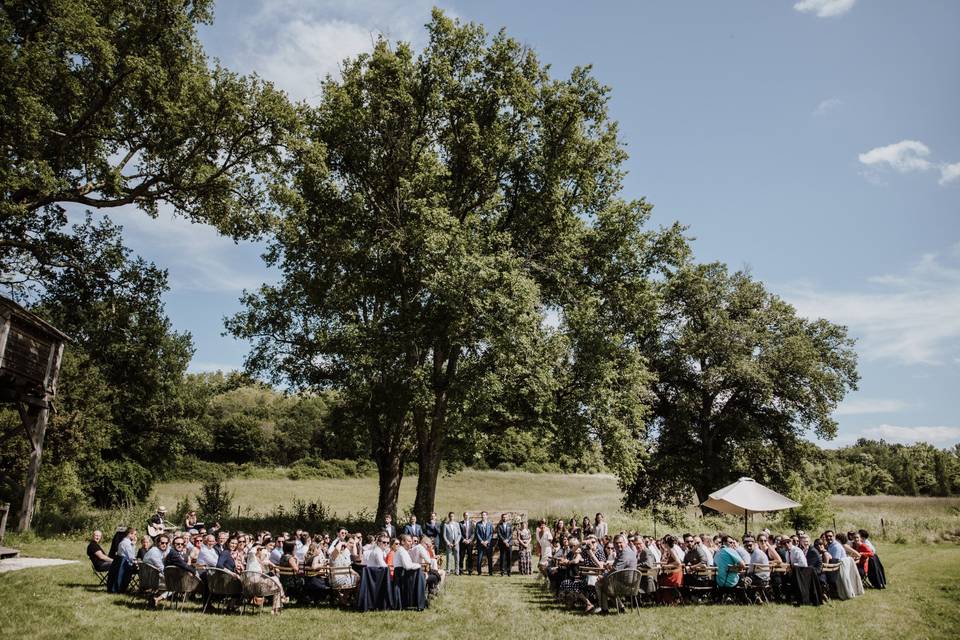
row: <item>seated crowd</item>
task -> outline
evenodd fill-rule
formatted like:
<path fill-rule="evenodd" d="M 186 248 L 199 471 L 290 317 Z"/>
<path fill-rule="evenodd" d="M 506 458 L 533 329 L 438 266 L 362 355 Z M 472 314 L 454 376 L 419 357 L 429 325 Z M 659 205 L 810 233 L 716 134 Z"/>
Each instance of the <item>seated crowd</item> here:
<path fill-rule="evenodd" d="M 608 613 L 611 598 L 623 595 L 621 587 L 627 579 L 631 585 L 624 590 L 639 600 L 668 604 L 709 601 L 757 602 L 782 601 L 820 605 L 831 598 L 846 599 L 862 594 L 864 584 L 876 588 L 885 588 L 885 576 L 874 546 L 865 530 L 837 533 L 829 530 L 814 539 L 802 530 L 790 535 L 773 535 L 767 530 L 740 538 L 721 533 L 716 535 L 686 533 L 679 538 L 669 534 L 659 538 L 623 531 L 613 536 L 575 523 L 569 530 L 561 519 L 552 528 L 542 519 L 535 534 L 541 553 L 539 567 L 555 594 L 571 606 L 582 606 L 586 612 Z M 621 570 L 636 570 L 622 580 L 612 575 Z"/>
<path fill-rule="evenodd" d="M 163 531 L 154 536 L 144 535 L 139 539 L 134 527 L 118 530 L 108 554 L 102 548 L 103 533 L 95 530 L 86 551 L 96 572 L 107 572 L 106 584 L 109 592 L 125 592 L 141 564 L 151 565 L 161 573 L 168 567 L 179 567 L 201 579 L 200 595 L 204 594 L 206 577 L 212 569 L 226 570 L 239 577 L 256 572 L 275 582 L 280 596 L 273 598 L 273 611 L 278 612 L 282 604 L 295 597 L 299 602 L 314 603 L 330 595 L 332 591 L 351 593 L 358 583 L 364 566 L 388 568 L 392 577 L 396 568 L 423 571 L 429 593 L 437 593 L 446 575 L 438 563 L 435 540 L 428 535 L 391 537 L 385 530 L 376 535 L 353 533 L 342 527 L 334 534 L 314 533 L 299 529 L 292 534 L 285 532 L 274 535 L 267 531 L 250 534 L 240 531 L 228 531 L 216 523 L 207 528 L 191 512 L 186 523 L 191 528 L 184 530 L 169 526 L 164 519 L 166 510 L 162 506 L 150 522 Z M 150 603 L 154 606 L 171 594 L 159 593 Z"/>

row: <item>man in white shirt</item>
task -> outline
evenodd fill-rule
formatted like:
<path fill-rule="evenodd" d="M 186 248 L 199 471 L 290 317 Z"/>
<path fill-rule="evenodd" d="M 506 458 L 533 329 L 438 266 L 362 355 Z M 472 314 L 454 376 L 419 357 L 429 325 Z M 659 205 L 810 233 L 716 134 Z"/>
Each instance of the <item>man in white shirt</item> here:
<path fill-rule="evenodd" d="M 364 553 L 364 564 L 369 567 L 388 567 L 385 560 L 386 554 L 386 550 L 389 546 L 389 538 L 385 536 L 380 536 L 378 540 Z"/>
<path fill-rule="evenodd" d="M 808 566 L 805 554 L 796 546 L 791 538 L 785 536 L 784 541 L 784 548 L 786 552 L 786 561 L 791 567 L 795 566 L 806 567 Z"/>
<path fill-rule="evenodd" d="M 401 568 L 409 570 L 415 570 L 421 568 L 419 564 L 412 559 L 410 550 L 412 546 L 412 537 L 407 534 L 402 534 L 400 540 L 401 543 L 394 555 L 394 568 Z"/>
<path fill-rule="evenodd" d="M 197 558 L 197 563 L 208 568 L 216 568 L 219 557 L 219 553 L 215 550 L 216 540 L 212 534 L 207 534 L 205 537 Z"/>
<path fill-rule="evenodd" d="M 654 564 L 660 564 L 662 555 L 655 540 L 651 537 L 647 536 L 644 538 L 648 555 L 653 561 Z"/>
<path fill-rule="evenodd" d="M 751 536 L 745 536 L 743 539 L 743 548 L 749 555 L 748 573 L 752 574 L 764 582 L 768 582 L 770 578 L 769 563 L 769 559 L 766 554 L 756 546 L 755 539 Z"/>

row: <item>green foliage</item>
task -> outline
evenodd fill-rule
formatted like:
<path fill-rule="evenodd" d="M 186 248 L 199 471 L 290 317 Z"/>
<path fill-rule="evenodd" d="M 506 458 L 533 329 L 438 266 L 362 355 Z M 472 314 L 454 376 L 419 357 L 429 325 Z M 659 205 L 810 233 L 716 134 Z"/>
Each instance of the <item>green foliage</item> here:
<path fill-rule="evenodd" d="M 831 521 L 835 514 L 830 501 L 831 493 L 827 491 L 819 490 L 812 488 L 807 480 L 798 473 L 790 473 L 787 482 L 787 495 L 802 506 L 784 511 L 781 518 L 783 526 L 795 530 L 804 530 L 813 531 Z"/>
<path fill-rule="evenodd" d="M 144 499 L 149 495 L 153 482 L 153 477 L 148 470 L 136 462 L 128 459 L 103 460 L 92 468 L 90 475 L 85 477 L 87 492 L 92 498 L 95 504 L 100 507 L 112 507 L 133 505 Z"/>
<path fill-rule="evenodd" d="M 212 522 L 230 517 L 232 510 L 233 493 L 227 490 L 225 481 L 217 478 L 205 481 L 201 486 L 200 493 L 195 496 L 197 505 L 198 517 L 203 518 L 205 522 Z"/>
<path fill-rule="evenodd" d="M 334 459 L 327 460 L 315 458 L 303 458 L 291 467 L 288 473 L 288 477 L 293 480 L 312 478 L 333 478 L 368 477 L 376 473 L 376 467 L 371 462 L 364 460 Z"/>
<path fill-rule="evenodd" d="M 65 232 L 66 218 L 61 204 L 72 203 L 95 208 L 134 204 L 155 217 L 162 203 L 193 220 L 211 223 L 234 238 L 255 235 L 268 226 L 270 215 L 264 180 L 257 179 L 277 161 L 286 136 L 296 127 L 296 112 L 281 93 L 255 77 L 238 76 L 206 58 L 196 34 L 197 26 L 212 20 L 211 0 L 155 0 L 91 1 L 52 0 L 39 5 L 19 2 L 4 3 L 0 12 L 0 80 L 6 94 L 0 106 L 0 145 L 5 150 L 0 161 L 0 216 L 5 222 L 0 239 L 0 274 L 22 274 L 25 278 L 5 283 L 19 289 L 31 282 L 45 283 L 56 279 L 58 269 L 86 252 L 81 240 Z"/>
<path fill-rule="evenodd" d="M 47 464 L 42 466 L 38 488 L 34 524 L 38 531 L 65 531 L 77 529 L 87 523 L 89 516 L 89 503 L 75 463 L 69 462 L 58 464 Z"/>
<path fill-rule="evenodd" d="M 261 459 L 268 440 L 259 421 L 254 417 L 242 414 L 234 414 L 218 422 L 214 430 L 214 448 L 211 454 L 211 458 L 224 462 L 232 462 L 241 463 Z"/>
<path fill-rule="evenodd" d="M 846 329 L 823 320 L 810 321 L 799 317 L 794 309 L 744 272 L 730 273 L 724 264 L 688 265 L 663 280 L 654 330 L 643 337 L 647 361 L 655 373 L 653 411 L 654 435 L 647 444 L 650 454 L 635 477 L 621 475 L 628 507 L 655 503 L 687 504 L 692 490 L 701 502 L 713 491 L 746 474 L 774 487 L 784 487 L 788 473 L 803 461 L 805 450 L 803 435 L 810 431 L 823 438 L 833 437 L 837 426 L 831 415 L 838 402 L 857 384 L 856 355 Z"/>

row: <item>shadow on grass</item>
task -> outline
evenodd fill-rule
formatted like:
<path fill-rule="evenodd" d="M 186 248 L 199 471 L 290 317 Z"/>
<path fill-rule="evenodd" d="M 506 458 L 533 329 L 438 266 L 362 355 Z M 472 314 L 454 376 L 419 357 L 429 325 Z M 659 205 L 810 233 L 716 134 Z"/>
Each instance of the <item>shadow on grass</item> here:
<path fill-rule="evenodd" d="M 544 583 L 537 580 L 537 581 L 525 583 L 522 587 L 522 592 L 524 600 L 529 604 L 533 605 L 543 611 L 568 611 L 568 609 L 562 605 Z"/>
<path fill-rule="evenodd" d="M 62 582 L 57 585 L 64 588 L 81 589 L 91 593 L 98 592 L 107 593 L 103 586 L 87 582 L 83 583 L 75 582 Z"/>

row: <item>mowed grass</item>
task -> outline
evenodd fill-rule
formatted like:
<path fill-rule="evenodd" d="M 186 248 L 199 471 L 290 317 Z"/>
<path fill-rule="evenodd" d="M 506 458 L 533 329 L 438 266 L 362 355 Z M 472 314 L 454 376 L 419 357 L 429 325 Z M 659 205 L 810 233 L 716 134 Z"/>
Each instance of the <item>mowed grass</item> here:
<path fill-rule="evenodd" d="M 920 548 L 904 545 L 883 545 L 880 550 L 891 583 L 886 591 L 869 591 L 861 598 L 817 608 L 781 605 L 650 607 L 618 616 L 589 616 L 559 607 L 533 576 L 452 578 L 445 592 L 424 612 L 359 613 L 325 607 L 289 607 L 280 615 L 199 614 L 199 607 L 191 604 L 182 612 L 147 609 L 142 600 L 127 596 L 111 595 L 96 587 L 88 563 L 0 574 L 0 636 L 7 638 L 86 638 L 109 639 L 166 638 L 392 638 L 548 638 L 552 637 L 697 639 L 738 638 L 755 640 L 768 637 L 805 639 L 956 638 L 960 615 L 960 548 L 948 544 Z M 82 545 L 76 544 L 73 556 L 83 556 Z"/>
<path fill-rule="evenodd" d="M 615 477 L 607 475 L 543 474 L 469 470 L 440 478 L 436 506 L 441 518 L 448 512 L 514 509 L 525 510 L 532 519 L 581 516 L 604 512 L 614 530 L 631 529 L 652 533 L 654 524 L 649 512 L 625 513 L 620 507 L 621 494 Z M 837 496 L 833 498 L 836 528 L 840 530 L 867 528 L 877 539 L 896 540 L 898 536 L 908 542 L 934 542 L 960 538 L 960 498 L 924 498 L 885 496 Z M 231 479 L 226 485 L 234 493 L 233 508 L 245 515 L 268 515 L 281 504 L 288 512 L 294 499 L 322 502 L 340 516 L 366 511 L 372 518 L 377 502 L 376 478 L 290 480 L 279 473 L 272 479 Z M 199 483 L 174 482 L 158 485 L 156 501 L 172 509 L 178 501 L 198 494 Z M 691 507 L 685 515 L 684 525 L 696 530 L 713 532 L 722 527 L 738 533 L 743 527 L 734 519 L 711 518 L 707 523 L 698 521 L 699 510 Z M 401 487 L 400 510 L 413 506 L 417 478 L 405 478 Z M 751 528 L 775 527 L 776 515 L 769 518 L 756 515 Z M 670 529 L 659 522 L 656 529 L 661 535 Z"/>

